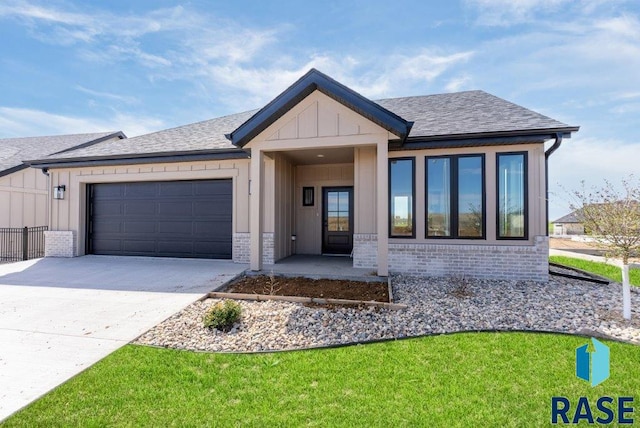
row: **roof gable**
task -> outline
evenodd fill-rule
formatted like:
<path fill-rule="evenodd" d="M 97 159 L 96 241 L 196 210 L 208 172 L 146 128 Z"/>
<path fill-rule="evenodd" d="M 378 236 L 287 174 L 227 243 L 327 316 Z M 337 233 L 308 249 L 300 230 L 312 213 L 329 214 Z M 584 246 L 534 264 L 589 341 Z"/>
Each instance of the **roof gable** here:
<path fill-rule="evenodd" d="M 404 140 L 409 133 L 413 123 L 405 120 L 399 116 L 327 76 L 315 69 L 311 69 L 310 71 L 232 132 L 226 136 L 235 146 L 242 147 L 272 124 L 311 93 L 317 90 L 342 104 L 397 136 L 400 140 Z"/>

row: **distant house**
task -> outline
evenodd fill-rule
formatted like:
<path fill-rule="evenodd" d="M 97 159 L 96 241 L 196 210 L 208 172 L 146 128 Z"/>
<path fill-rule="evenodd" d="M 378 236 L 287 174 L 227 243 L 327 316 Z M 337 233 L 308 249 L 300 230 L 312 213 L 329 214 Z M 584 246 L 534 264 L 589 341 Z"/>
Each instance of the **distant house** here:
<path fill-rule="evenodd" d="M 585 229 L 583 223 L 583 216 L 580 209 L 572 212 L 558 219 L 553 222 L 553 235 L 585 235 Z"/>
<path fill-rule="evenodd" d="M 0 139 L 0 228 L 9 228 L 43 226 L 48 225 L 48 214 L 50 186 L 48 176 L 39 170 L 28 167 L 23 161 L 25 160 L 63 153 L 69 150 L 77 149 L 113 139 L 121 139 L 127 137 L 121 132 L 104 132 L 98 133 Z"/>

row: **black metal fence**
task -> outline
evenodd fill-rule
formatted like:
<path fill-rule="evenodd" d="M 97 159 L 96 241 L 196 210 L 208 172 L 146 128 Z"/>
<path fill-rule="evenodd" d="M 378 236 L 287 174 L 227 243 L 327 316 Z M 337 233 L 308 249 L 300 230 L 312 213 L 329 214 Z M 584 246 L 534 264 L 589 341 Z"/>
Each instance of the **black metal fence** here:
<path fill-rule="evenodd" d="M 46 225 L 36 227 L 12 228 L 0 228 L 0 262 L 20 261 L 43 257 L 45 247 L 44 232 L 48 229 Z"/>

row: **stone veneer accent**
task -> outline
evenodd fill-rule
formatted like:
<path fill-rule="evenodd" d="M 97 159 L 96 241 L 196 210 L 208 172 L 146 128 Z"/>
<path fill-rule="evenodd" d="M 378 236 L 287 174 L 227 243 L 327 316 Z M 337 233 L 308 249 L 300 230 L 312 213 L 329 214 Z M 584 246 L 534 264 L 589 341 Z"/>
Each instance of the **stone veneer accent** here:
<path fill-rule="evenodd" d="M 353 233 L 353 267 L 358 268 L 377 268 L 377 234 L 357 234 Z"/>
<path fill-rule="evenodd" d="M 489 245 L 402 243 L 390 243 L 388 252 L 390 272 L 407 274 L 419 276 L 437 276 L 464 275 L 476 278 L 518 280 L 530 280 L 542 282 L 549 281 L 548 266 L 549 242 L 547 236 L 535 236 L 533 246 L 497 245 Z"/>
<path fill-rule="evenodd" d="M 44 231 L 45 241 L 45 257 L 74 257 L 77 255 L 76 248 L 76 242 L 73 231 Z"/>
<path fill-rule="evenodd" d="M 250 263 L 250 233 L 233 233 L 232 254 L 232 260 L 236 263 Z M 263 233 L 263 264 L 274 264 L 274 233 Z"/>

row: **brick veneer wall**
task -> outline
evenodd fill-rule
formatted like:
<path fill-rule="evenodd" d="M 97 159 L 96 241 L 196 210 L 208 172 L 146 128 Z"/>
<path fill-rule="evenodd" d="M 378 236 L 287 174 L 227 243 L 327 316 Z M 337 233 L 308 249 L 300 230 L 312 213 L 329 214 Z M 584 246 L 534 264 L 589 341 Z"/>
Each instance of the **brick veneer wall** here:
<path fill-rule="evenodd" d="M 465 245 L 410 243 L 389 243 L 389 272 L 405 273 L 418 276 L 437 276 L 464 275 L 476 278 L 522 280 L 530 280 L 544 282 L 548 281 L 548 237 L 536 235 L 533 246 L 493 245 Z"/>
<path fill-rule="evenodd" d="M 44 231 L 45 239 L 45 257 L 73 257 L 77 255 L 75 237 L 73 231 Z"/>
<path fill-rule="evenodd" d="M 232 260 L 236 263 L 250 263 L 250 233 L 233 233 L 232 254 Z M 263 264 L 274 264 L 274 233 L 263 233 Z"/>
<path fill-rule="evenodd" d="M 353 266 L 356 268 L 377 268 L 377 234 L 353 234 Z"/>

